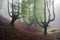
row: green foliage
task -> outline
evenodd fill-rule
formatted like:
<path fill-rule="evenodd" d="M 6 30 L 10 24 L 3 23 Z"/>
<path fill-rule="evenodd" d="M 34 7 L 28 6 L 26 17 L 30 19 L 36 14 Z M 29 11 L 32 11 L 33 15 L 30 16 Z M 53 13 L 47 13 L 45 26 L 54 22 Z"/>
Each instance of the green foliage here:
<path fill-rule="evenodd" d="M 44 12 L 44 6 L 43 2 L 44 4 L 43 0 L 36 0 L 35 6 L 37 7 L 35 7 L 36 11 L 35 9 L 36 16 L 39 22 L 42 20 L 43 22 L 44 14 L 43 16 Z"/>
<path fill-rule="evenodd" d="M 21 11 L 24 18 L 26 22 L 30 22 L 29 19 L 31 20 L 35 20 L 34 17 L 34 11 L 33 13 L 34 9 L 34 0 L 29 0 L 25 1 L 27 0 L 22 0 L 22 10 Z M 36 0 L 36 11 L 35 9 L 36 16 L 39 22 L 41 21 L 39 20 L 43 20 L 43 8 L 44 4 L 43 6 L 43 0 Z"/>
<path fill-rule="evenodd" d="M 19 17 L 24 19 L 22 20 L 25 20 L 28 24 L 30 21 L 31 20 L 35 20 L 34 17 L 34 11 L 33 13 L 34 9 L 34 0 L 22 0 L 20 4 L 19 2 L 19 5 L 21 5 L 21 7 L 19 7 L 19 9 L 22 9 L 19 11 L 22 11 L 18 14 L 22 17 Z M 45 0 L 36 0 L 36 11 L 35 9 L 36 16 L 39 22 L 42 20 L 42 22 L 44 18 L 42 17 L 44 17 L 43 14 L 44 9 L 43 11 L 44 7 L 44 3 L 42 2 Z M 15 2 L 15 4 L 13 4 L 13 8 L 15 11 L 14 15 L 15 14 L 19 13 L 18 12 L 18 8 L 16 7 L 18 7 L 18 2 Z M 12 7 L 12 6 L 11 5 L 11 7 Z"/>
<path fill-rule="evenodd" d="M 31 17 L 33 16 L 33 11 L 31 6 L 33 6 L 32 4 L 33 4 L 33 0 L 27 0 L 27 1 L 26 0 L 22 0 L 22 3 L 21 3 L 21 13 L 24 20 L 26 21 L 27 23 L 30 22 L 30 21 L 32 19 Z M 30 18 L 31 18 L 31 19 Z"/>

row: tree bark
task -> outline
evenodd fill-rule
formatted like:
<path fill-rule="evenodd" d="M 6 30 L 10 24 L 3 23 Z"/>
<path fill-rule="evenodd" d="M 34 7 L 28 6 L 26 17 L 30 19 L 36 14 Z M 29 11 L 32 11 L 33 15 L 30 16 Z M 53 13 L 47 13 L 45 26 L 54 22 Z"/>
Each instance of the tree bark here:
<path fill-rule="evenodd" d="M 44 35 L 48 34 L 47 33 L 47 26 L 44 26 Z"/>
<path fill-rule="evenodd" d="M 15 19 L 12 19 L 11 24 L 12 25 L 14 25 Z"/>

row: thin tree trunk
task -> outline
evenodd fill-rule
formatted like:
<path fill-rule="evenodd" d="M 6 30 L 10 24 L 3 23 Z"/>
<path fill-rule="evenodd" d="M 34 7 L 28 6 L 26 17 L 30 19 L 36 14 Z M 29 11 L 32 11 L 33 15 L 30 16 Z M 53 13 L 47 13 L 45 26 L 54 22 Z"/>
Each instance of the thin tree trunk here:
<path fill-rule="evenodd" d="M 11 24 L 12 25 L 14 25 L 15 19 L 12 19 Z"/>
<path fill-rule="evenodd" d="M 47 33 L 47 26 L 44 26 L 44 35 L 48 34 Z"/>

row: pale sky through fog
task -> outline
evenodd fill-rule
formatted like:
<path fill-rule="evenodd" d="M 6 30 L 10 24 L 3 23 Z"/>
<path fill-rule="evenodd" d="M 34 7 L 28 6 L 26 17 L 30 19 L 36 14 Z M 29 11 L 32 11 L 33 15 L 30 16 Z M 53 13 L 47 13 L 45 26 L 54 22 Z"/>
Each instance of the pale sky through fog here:
<path fill-rule="evenodd" d="M 55 0 L 54 6 L 55 10 L 55 20 L 52 22 L 50 24 L 51 27 L 55 27 L 60 28 L 60 0 Z"/>
<path fill-rule="evenodd" d="M 50 23 L 50 25 L 57 27 L 59 27 L 60 25 L 60 17 L 59 19 L 60 15 L 60 0 L 55 0 L 55 6 L 54 4 L 55 8 L 55 13 L 56 17 L 54 22 Z M 0 9 L 1 14 L 5 17 L 10 19 L 10 18 L 7 11 L 7 0 L 4 0 L 3 4 L 2 9 Z M 10 1 L 11 3 L 11 0 Z M 16 0 L 14 0 L 14 1 L 15 1 Z M 21 1 L 22 0 L 20 0 L 20 1 Z"/>

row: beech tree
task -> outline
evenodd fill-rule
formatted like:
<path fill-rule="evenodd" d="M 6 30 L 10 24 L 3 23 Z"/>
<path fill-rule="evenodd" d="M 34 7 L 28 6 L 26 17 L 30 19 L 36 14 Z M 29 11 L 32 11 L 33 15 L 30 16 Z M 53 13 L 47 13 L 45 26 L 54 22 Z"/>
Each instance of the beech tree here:
<path fill-rule="evenodd" d="M 9 0 L 8 1 L 8 13 L 11 18 L 12 18 L 11 23 L 11 25 L 14 25 L 15 19 L 16 21 L 19 16 L 19 12 L 20 14 L 19 10 L 20 10 L 19 6 L 19 0 L 18 1 L 18 2 L 14 2 L 17 3 L 17 6 L 16 3 L 15 5 L 13 0 L 12 1 L 11 7 L 12 11 L 10 13 L 10 9 L 9 6 L 10 8 L 9 4 Z"/>
<path fill-rule="evenodd" d="M 36 17 L 36 0 L 34 0 L 34 16 L 35 16 L 35 19 L 40 26 L 41 27 L 44 28 L 44 35 L 46 35 L 47 34 L 47 28 L 50 22 L 51 22 L 55 20 L 55 12 L 54 12 L 54 0 L 52 0 L 52 4 L 53 6 L 52 7 L 53 7 L 53 18 L 50 17 L 51 16 L 51 13 L 50 12 L 51 10 L 49 9 L 49 4 L 48 3 L 50 1 L 44 0 L 44 13 L 43 14 L 44 14 L 44 19 L 43 19 L 44 21 L 43 21 L 40 18 L 41 22 L 39 23 L 38 19 L 37 19 L 37 17 Z M 49 15 L 48 15 L 48 18 L 47 18 L 47 10 L 48 10 L 48 13 Z M 49 20 L 47 21 L 47 19 Z M 40 17 L 41 18 L 41 17 Z"/>

